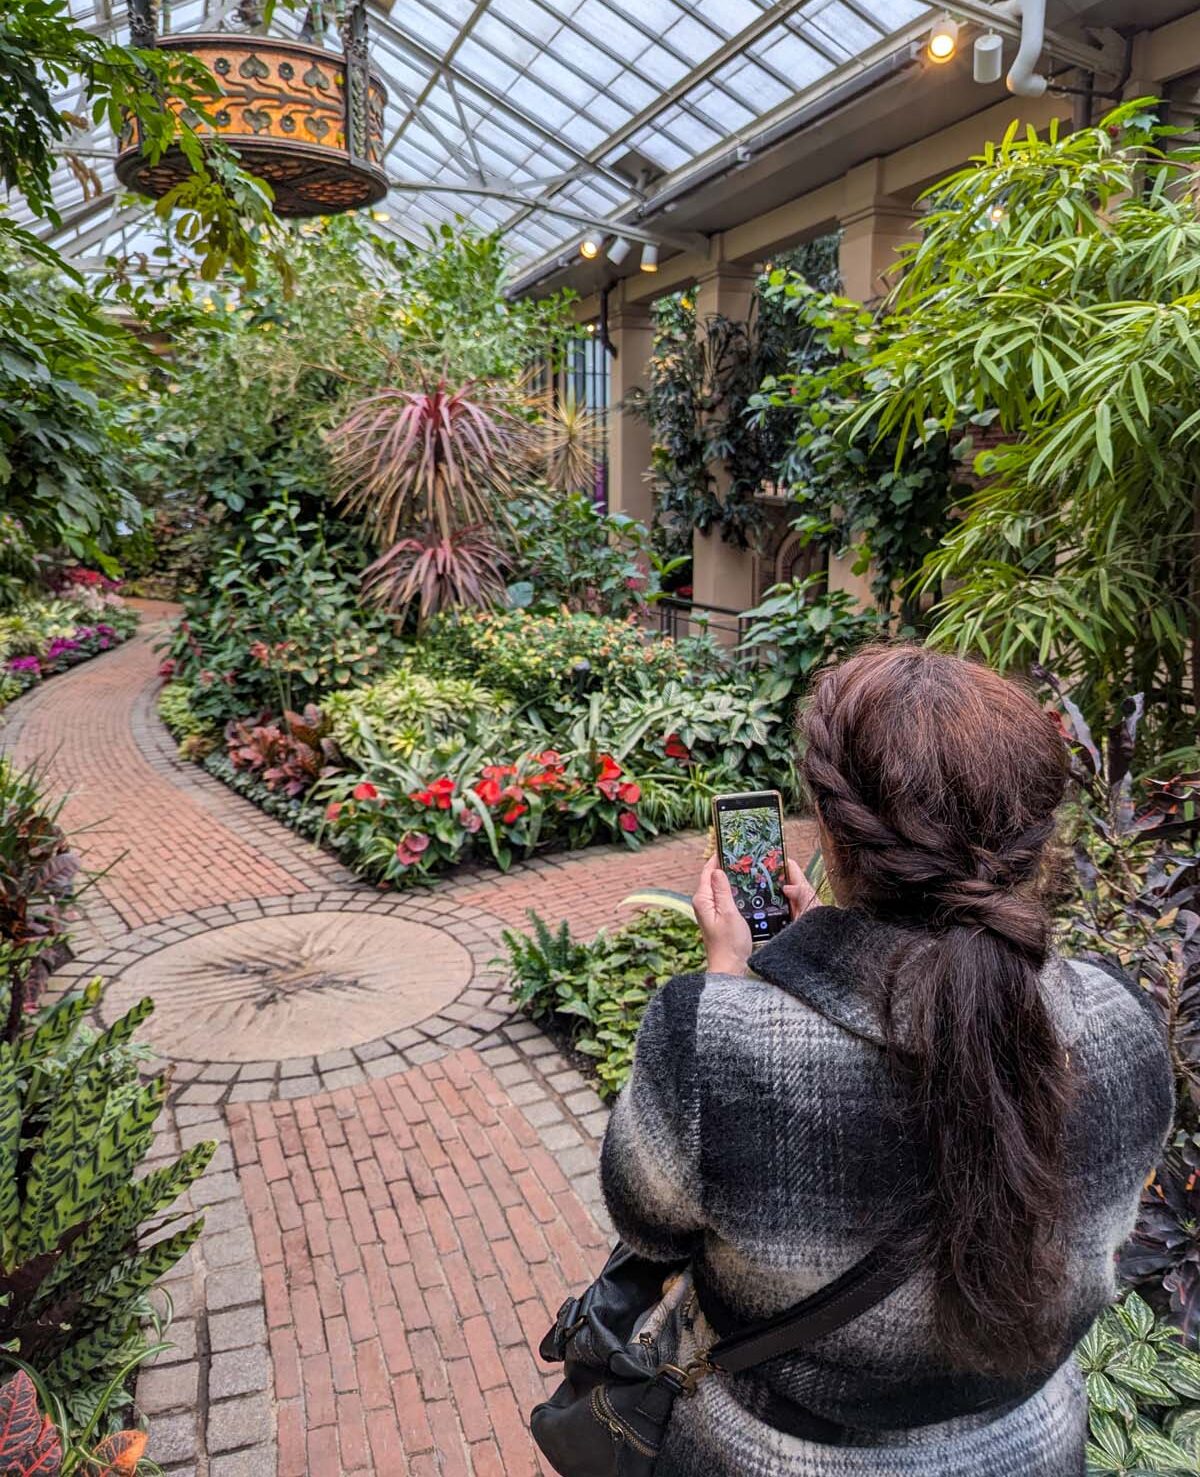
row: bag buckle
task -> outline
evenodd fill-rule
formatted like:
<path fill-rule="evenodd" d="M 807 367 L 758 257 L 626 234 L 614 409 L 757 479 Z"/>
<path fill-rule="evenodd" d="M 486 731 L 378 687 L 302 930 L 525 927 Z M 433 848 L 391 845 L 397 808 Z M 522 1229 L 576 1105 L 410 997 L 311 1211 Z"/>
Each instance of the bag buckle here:
<path fill-rule="evenodd" d="M 717 1366 L 713 1365 L 705 1352 L 693 1358 L 683 1367 L 668 1362 L 660 1367 L 659 1374 L 668 1375 L 672 1381 L 678 1385 L 681 1394 L 688 1397 L 693 1396 L 700 1381 L 711 1374 L 720 1372 Z"/>

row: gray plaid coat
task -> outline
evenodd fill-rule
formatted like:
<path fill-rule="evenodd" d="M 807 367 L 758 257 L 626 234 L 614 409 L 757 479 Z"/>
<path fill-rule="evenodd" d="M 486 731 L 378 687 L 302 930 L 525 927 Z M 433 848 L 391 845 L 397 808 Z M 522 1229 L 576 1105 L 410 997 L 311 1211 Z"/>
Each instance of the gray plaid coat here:
<path fill-rule="evenodd" d="M 652 999 L 639 1035 L 633 1076 L 616 1104 L 602 1153 L 602 1183 L 613 1222 L 626 1242 L 653 1260 L 692 1257 L 700 1308 L 724 1326 L 777 1312 L 835 1278 L 878 1242 L 884 1221 L 900 1216 L 916 1175 L 916 1149 L 901 1131 L 898 1092 L 886 1063 L 880 1014 L 866 981 L 889 940 L 887 927 L 851 910 L 819 909 L 808 914 L 754 955 L 755 978 L 695 974 L 674 978 Z M 656 1477 L 1078 1477 L 1084 1470 L 1085 1401 L 1070 1350 L 1114 1293 L 1113 1254 L 1132 1228 L 1141 1184 L 1160 1151 L 1173 1112 L 1171 1074 L 1161 1030 L 1137 988 L 1097 965 L 1053 960 L 1043 975 L 1046 997 L 1082 1084 L 1067 1134 L 1071 1325 L 1058 1365 L 1022 1387 L 953 1370 L 940 1358 L 933 1336 L 931 1282 L 919 1273 L 878 1307 L 812 1346 L 734 1378 L 709 1377 L 693 1399 L 678 1402 Z M 849 1430 L 836 1447 L 782 1434 L 756 1416 L 765 1399 L 782 1397 Z"/>

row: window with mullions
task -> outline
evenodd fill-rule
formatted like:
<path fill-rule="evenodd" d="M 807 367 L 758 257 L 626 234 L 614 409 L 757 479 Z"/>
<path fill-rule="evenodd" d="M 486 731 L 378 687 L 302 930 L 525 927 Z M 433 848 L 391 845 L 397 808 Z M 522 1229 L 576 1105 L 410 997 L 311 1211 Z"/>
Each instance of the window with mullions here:
<path fill-rule="evenodd" d="M 609 355 L 594 328 L 589 324 L 590 330 L 576 338 L 569 347 L 564 375 L 566 395 L 588 411 L 587 436 L 595 462 L 596 471 L 593 498 L 601 508 L 608 508 L 607 422 L 609 403 Z"/>
<path fill-rule="evenodd" d="M 587 485 L 577 490 L 589 492 L 600 508 L 607 509 L 608 493 L 607 430 L 609 400 L 609 356 L 594 330 L 582 332 L 569 342 L 560 366 L 554 367 L 545 359 L 530 366 L 526 380 L 532 393 L 550 398 L 566 424 L 568 411 L 582 442 L 583 451 L 592 466 Z"/>

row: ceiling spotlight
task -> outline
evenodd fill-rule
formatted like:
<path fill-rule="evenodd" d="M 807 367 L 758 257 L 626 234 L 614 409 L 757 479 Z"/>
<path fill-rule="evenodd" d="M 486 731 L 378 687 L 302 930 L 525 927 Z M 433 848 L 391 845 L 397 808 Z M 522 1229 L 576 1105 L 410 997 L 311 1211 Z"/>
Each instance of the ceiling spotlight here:
<path fill-rule="evenodd" d="M 607 251 L 608 260 L 614 265 L 619 266 L 629 254 L 632 244 L 628 239 L 617 236 Z"/>
<path fill-rule="evenodd" d="M 929 35 L 926 49 L 929 57 L 935 63 L 942 64 L 951 60 L 957 52 L 958 44 L 958 25 L 948 14 L 944 14 L 935 23 Z"/>
<path fill-rule="evenodd" d="M 597 233 L 591 233 L 582 240 L 579 248 L 581 256 L 587 260 L 593 260 L 599 255 L 603 242 L 602 236 Z"/>
<path fill-rule="evenodd" d="M 640 261 L 640 270 L 647 273 L 654 273 L 658 271 L 658 261 L 659 249 L 657 244 L 652 242 L 643 243 Z"/>
<path fill-rule="evenodd" d="M 1001 36 L 992 31 L 977 36 L 973 49 L 973 75 L 975 83 L 988 84 L 999 82 L 1003 71 L 1003 42 Z"/>

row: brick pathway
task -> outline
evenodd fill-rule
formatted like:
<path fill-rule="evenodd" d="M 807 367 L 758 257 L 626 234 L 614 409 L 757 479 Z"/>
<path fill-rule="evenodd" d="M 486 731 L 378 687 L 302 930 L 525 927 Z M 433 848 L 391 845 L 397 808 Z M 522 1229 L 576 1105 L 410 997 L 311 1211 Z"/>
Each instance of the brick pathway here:
<path fill-rule="evenodd" d="M 213 1164 L 189 1200 L 208 1215 L 200 1242 L 168 1280 L 174 1347 L 139 1377 L 138 1400 L 151 1418 L 151 1455 L 176 1477 L 333 1477 L 334 1473 L 511 1476 L 541 1471 L 523 1417 L 552 1379 L 531 1352 L 563 1297 L 599 1267 L 608 1230 L 594 1171 L 606 1114 L 595 1092 L 533 1024 L 512 1014 L 494 960 L 502 927 L 523 925 L 528 907 L 585 935 L 619 920 L 618 899 L 646 885 L 690 889 L 705 848 L 702 835 L 671 837 L 636 853 L 614 847 L 538 859 L 506 874 L 466 871 L 428 891 L 382 895 L 196 767 L 181 763 L 154 712 L 158 659 L 151 644 L 172 607 L 142 601 L 144 635 L 43 685 L 8 709 L 0 743 L 19 763 L 42 762 L 89 867 L 105 871 L 85 900 L 75 960 L 62 971 L 63 984 L 102 973 L 115 1008 L 124 990 L 148 986 L 165 1005 L 148 1034 L 175 1062 L 169 1110 L 150 1159 L 156 1164 L 202 1138 L 219 1140 Z M 393 982 L 413 1009 L 391 1030 L 376 996 L 359 1023 L 323 967 L 298 967 L 287 949 L 317 949 L 312 938 L 344 938 L 347 913 L 365 935 L 378 922 L 410 940 L 442 935 L 440 978 L 421 977 L 419 956 Z M 328 988 L 335 1007 L 315 1016 L 308 995 L 254 1037 L 231 1029 L 216 959 L 229 958 L 271 996 Z M 281 958 L 246 961 L 243 938 L 257 931 Z M 792 850 L 802 856 L 811 837 L 797 826 Z M 194 1015 L 211 1009 L 211 1032 Z"/>

